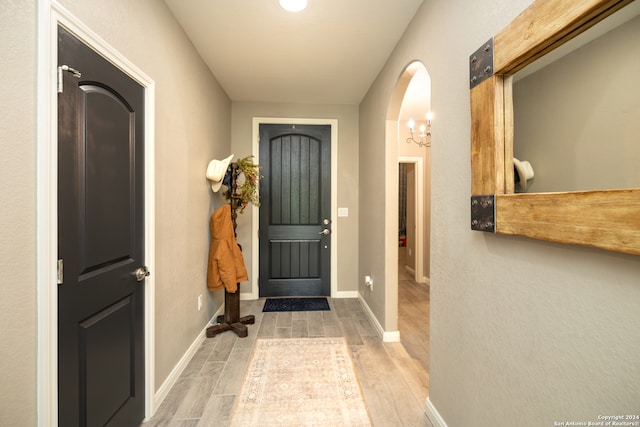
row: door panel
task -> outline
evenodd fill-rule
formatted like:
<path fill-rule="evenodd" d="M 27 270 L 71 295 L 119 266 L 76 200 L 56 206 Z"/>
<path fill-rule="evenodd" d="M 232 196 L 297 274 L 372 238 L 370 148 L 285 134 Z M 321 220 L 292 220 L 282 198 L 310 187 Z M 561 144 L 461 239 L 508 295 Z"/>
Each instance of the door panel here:
<path fill-rule="evenodd" d="M 84 145 L 80 146 L 84 161 L 80 166 L 80 182 L 85 188 L 80 187 L 80 205 L 86 207 L 81 213 L 81 222 L 84 233 L 83 247 L 80 252 L 83 263 L 82 274 L 105 269 L 114 264 L 129 260 L 135 249 L 135 235 L 129 227 L 136 224 L 131 217 L 134 213 L 135 201 L 131 199 L 135 194 L 134 186 L 135 182 L 131 173 L 120 173 L 130 170 L 130 165 L 135 158 L 135 154 L 132 150 L 135 140 L 129 132 L 134 128 L 134 115 L 130 110 L 115 94 L 94 85 L 84 85 L 80 87 L 82 100 L 81 105 L 86 109 L 87 132 Z M 102 120 L 103 117 L 112 117 L 109 121 Z M 111 209 L 116 205 L 120 209 Z"/>
<path fill-rule="evenodd" d="M 329 296 L 331 291 L 330 272 L 331 234 L 319 234 L 323 229 L 330 230 L 331 208 L 331 156 L 330 125 L 266 125 L 260 126 L 260 162 L 263 167 L 264 178 L 260 186 L 261 199 L 260 216 L 260 296 L 318 296 L 322 295 Z"/>
<path fill-rule="evenodd" d="M 132 377 L 130 358 L 135 356 L 133 341 L 135 334 L 133 327 L 135 323 L 131 321 L 135 316 L 135 302 L 132 296 L 107 307 L 80 322 L 80 343 L 79 347 L 84 353 L 85 366 L 81 368 L 81 387 L 85 387 L 86 403 L 86 409 L 87 425 L 106 425 L 113 414 L 117 413 L 118 409 L 127 403 L 135 389 L 132 385 Z M 114 334 L 110 331 L 120 331 Z"/>
<path fill-rule="evenodd" d="M 58 424 L 62 426 L 138 426 L 144 417 L 144 286 L 136 281 L 134 270 L 144 265 L 144 108 L 144 89 L 134 81 L 63 29 L 58 28 L 58 62 L 82 72 L 81 78 L 63 72 L 63 92 L 59 94 L 58 118 L 58 231 L 59 257 L 64 263 L 64 282 L 58 288 Z"/>

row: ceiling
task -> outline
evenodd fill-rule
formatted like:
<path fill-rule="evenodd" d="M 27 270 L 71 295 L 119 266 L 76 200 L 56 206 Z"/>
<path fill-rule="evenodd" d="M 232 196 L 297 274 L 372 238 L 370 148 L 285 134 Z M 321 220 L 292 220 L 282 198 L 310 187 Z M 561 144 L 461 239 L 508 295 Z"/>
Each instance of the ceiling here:
<path fill-rule="evenodd" d="M 298 103 L 309 104 L 359 104 L 404 32 L 423 0 L 309 0 L 309 7 L 301 13 L 286 12 L 279 7 L 277 0 L 164 0 L 213 74 L 233 101 L 242 102 Z"/>

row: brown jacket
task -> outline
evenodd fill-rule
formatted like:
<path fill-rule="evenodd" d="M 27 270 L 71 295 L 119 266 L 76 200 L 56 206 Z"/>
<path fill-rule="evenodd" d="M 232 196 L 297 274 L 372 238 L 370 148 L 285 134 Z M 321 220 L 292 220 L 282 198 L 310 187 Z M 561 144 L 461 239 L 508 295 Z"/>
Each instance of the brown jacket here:
<path fill-rule="evenodd" d="M 208 267 L 208 288 L 215 291 L 224 288 L 231 293 L 237 292 L 237 283 L 249 280 L 242 253 L 236 241 L 231 220 L 231 212 L 230 205 L 226 204 L 216 210 L 212 215 L 210 221 L 210 225 L 212 237 L 209 254 Z"/>

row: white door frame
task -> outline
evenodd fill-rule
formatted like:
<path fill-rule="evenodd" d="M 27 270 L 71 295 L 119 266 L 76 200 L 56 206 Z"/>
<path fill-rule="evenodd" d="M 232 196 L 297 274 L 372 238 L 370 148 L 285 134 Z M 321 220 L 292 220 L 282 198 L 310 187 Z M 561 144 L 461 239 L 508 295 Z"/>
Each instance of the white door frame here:
<path fill-rule="evenodd" d="M 145 414 L 147 418 L 154 413 L 154 346 L 154 276 L 155 266 L 154 153 L 154 110 L 155 82 L 69 12 L 53 0 L 38 0 L 37 93 L 37 269 L 37 325 L 38 329 L 37 370 L 37 425 L 41 427 L 58 425 L 58 377 L 57 288 L 56 269 L 58 249 L 57 186 L 58 163 L 57 152 L 57 26 L 63 26 L 144 87 L 145 123 L 145 261 L 152 274 L 145 281 Z"/>
<path fill-rule="evenodd" d="M 415 281 L 420 282 L 425 282 L 424 269 L 424 246 L 425 244 L 424 233 L 424 160 L 422 157 L 408 157 L 400 156 L 397 163 L 410 163 L 415 165 L 415 171 L 414 184 L 416 200 L 414 216 L 416 221 L 416 228 L 415 233 L 416 237 L 415 254 L 416 264 L 415 277 Z"/>
<path fill-rule="evenodd" d="M 332 233 L 331 246 L 331 296 L 335 298 L 352 296 L 344 293 L 338 293 L 337 272 L 337 244 L 339 236 L 338 230 L 337 211 L 337 177 L 338 123 L 338 119 L 317 119 L 295 118 L 253 117 L 252 143 L 252 153 L 257 162 L 260 163 L 259 154 L 259 128 L 260 124 L 287 124 L 310 125 L 329 125 L 331 129 L 331 229 Z M 251 299 L 257 299 L 259 295 L 258 281 L 259 263 L 259 238 L 258 234 L 259 224 L 259 208 L 254 206 L 252 214 L 252 269 L 253 273 L 252 290 Z"/>

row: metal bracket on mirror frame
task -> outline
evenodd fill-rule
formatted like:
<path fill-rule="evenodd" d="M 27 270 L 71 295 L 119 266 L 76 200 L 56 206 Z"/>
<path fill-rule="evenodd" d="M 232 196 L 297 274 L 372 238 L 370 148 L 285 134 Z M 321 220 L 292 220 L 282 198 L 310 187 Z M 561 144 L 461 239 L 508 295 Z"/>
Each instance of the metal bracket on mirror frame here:
<path fill-rule="evenodd" d="M 470 87 L 471 89 L 493 75 L 494 71 L 494 59 L 493 55 L 494 49 L 494 43 L 492 37 L 470 56 L 469 64 L 470 66 Z"/>
<path fill-rule="evenodd" d="M 495 195 L 482 195 L 478 196 L 471 196 L 471 230 L 489 232 L 496 233 L 495 210 Z"/>

